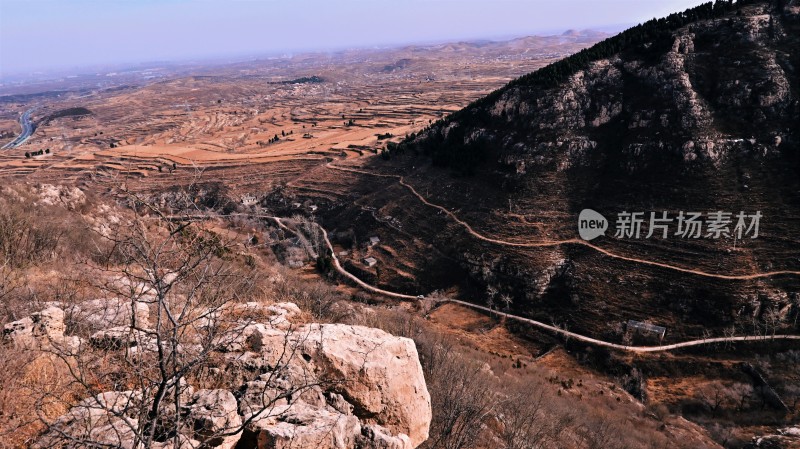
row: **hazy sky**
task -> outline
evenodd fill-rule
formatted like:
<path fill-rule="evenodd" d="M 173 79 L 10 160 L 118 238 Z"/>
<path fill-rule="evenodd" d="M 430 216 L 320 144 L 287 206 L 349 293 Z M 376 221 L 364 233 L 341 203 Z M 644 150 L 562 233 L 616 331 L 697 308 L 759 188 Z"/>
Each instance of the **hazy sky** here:
<path fill-rule="evenodd" d="M 0 75 L 54 68 L 71 68 L 97 64 L 194 59 L 208 57 L 237 57 L 303 50 L 320 50 L 476 38 L 496 38 L 559 32 L 572 28 L 607 28 L 636 23 L 702 3 L 698 0 L 284 0 L 0 0 Z"/>

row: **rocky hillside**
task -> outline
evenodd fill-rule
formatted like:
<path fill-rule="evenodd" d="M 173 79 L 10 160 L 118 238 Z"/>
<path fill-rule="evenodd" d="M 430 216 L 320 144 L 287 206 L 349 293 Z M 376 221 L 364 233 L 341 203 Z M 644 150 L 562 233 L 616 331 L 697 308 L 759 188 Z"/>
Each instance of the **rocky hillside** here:
<path fill-rule="evenodd" d="M 430 153 L 437 163 L 469 171 L 472 158 L 497 161 L 498 165 L 519 175 L 544 170 L 564 171 L 569 168 L 606 166 L 631 173 L 666 162 L 678 168 L 719 164 L 743 152 L 766 156 L 794 156 L 798 116 L 798 28 L 797 7 L 782 7 L 760 2 L 754 4 L 717 2 L 636 27 L 575 55 L 515 81 L 437 124 L 409 141 Z"/>
<path fill-rule="evenodd" d="M 724 276 L 800 269 L 797 234 L 800 215 L 800 71 L 800 7 L 791 2 L 719 1 L 642 24 L 550 66 L 523 77 L 409 138 L 392 154 L 392 161 L 415 183 L 418 191 L 428 191 L 432 201 L 455 211 L 481 233 L 523 243 L 550 242 L 577 238 L 577 215 L 584 207 L 598 210 L 610 220 L 608 235 L 593 242 L 608 251 L 631 259 L 651 261 L 712 274 L 704 276 L 606 256 L 581 245 L 569 244 L 523 249 L 499 245 L 477 246 L 472 237 L 464 236 L 457 257 L 482 285 L 514 297 L 515 308 L 567 323 L 588 332 L 616 333 L 613 329 L 628 319 L 653 320 L 669 327 L 672 336 L 697 335 L 706 327 L 720 328 L 762 318 L 767 310 L 779 310 L 782 323 L 797 313 L 797 276 L 768 276 L 755 279 L 725 280 Z M 758 239 L 719 239 L 645 238 L 651 211 L 676 217 L 680 211 L 763 213 Z M 646 220 L 641 238 L 613 238 L 618 212 L 642 211 Z M 441 183 L 442 169 L 457 176 Z M 432 162 L 432 167 L 420 162 L 420 156 Z"/>
<path fill-rule="evenodd" d="M 395 337 L 380 330 L 357 326 L 313 324 L 294 326 L 301 309 L 291 303 L 267 305 L 254 302 L 227 307 L 220 315 L 254 313 L 264 317 L 261 321 L 243 320 L 235 323 L 241 328 L 214 349 L 223 356 L 212 372 L 216 382 L 230 384 L 227 388 L 197 388 L 182 379 L 177 389 L 171 384 L 158 424 L 161 428 L 152 445 L 147 439 L 142 413 L 158 409 L 159 394 L 147 388 L 102 392 L 84 399 L 48 425 L 49 430 L 31 446 L 35 448 L 121 447 L 253 449 L 282 448 L 375 448 L 412 449 L 427 439 L 431 418 L 430 400 L 413 340 Z M 57 355 L 65 361 L 93 349 L 126 354 L 124 358 L 140 358 L 163 350 L 163 343 L 153 334 L 148 300 L 137 301 L 132 315 L 130 302 L 111 299 L 91 301 L 68 307 L 58 303 L 4 327 L 2 340 L 24 349 Z M 67 325 L 100 328 L 87 339 L 65 333 Z M 129 325 L 133 314 L 139 327 Z M 44 402 L 55 402 L 54 398 L 44 398 Z"/>
<path fill-rule="evenodd" d="M 272 230 L 182 222 L 142 216 L 73 187 L 47 185 L 0 188 L 0 352 L 2 371 L 0 402 L 0 448 L 172 448 L 265 449 L 270 448 L 413 449 L 428 439 L 432 418 L 431 400 L 415 342 L 362 324 L 359 313 L 335 289 L 319 280 L 303 280 L 278 264 L 274 255 L 252 245 L 253 235 L 269 240 Z M 345 316 L 354 319 L 348 324 L 330 323 Z"/>

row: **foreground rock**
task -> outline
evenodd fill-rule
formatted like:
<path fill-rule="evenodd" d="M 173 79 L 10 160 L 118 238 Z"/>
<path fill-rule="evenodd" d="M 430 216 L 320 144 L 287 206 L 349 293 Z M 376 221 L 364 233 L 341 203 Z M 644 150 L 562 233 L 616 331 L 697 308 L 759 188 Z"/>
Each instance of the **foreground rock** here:
<path fill-rule="evenodd" d="M 90 330 L 103 329 L 110 327 L 130 325 L 133 319 L 138 327 L 146 327 L 149 323 L 149 307 L 145 302 L 141 301 L 132 302 L 128 299 L 112 298 L 105 298 L 85 301 L 69 308 L 70 318 L 75 325 L 84 327 Z"/>
<path fill-rule="evenodd" d="M 85 400 L 60 417 L 38 442 L 36 447 L 86 447 L 87 442 L 115 447 L 134 448 L 146 429 L 157 428 L 157 448 L 194 447 L 252 449 L 282 448 L 303 449 L 413 449 L 427 439 L 431 418 L 430 400 L 415 345 L 412 340 L 393 336 L 378 329 L 336 324 L 294 324 L 301 313 L 294 304 L 286 303 L 269 306 L 248 303 L 227 308 L 236 316 L 247 316 L 235 338 L 214 345 L 218 358 L 208 382 L 221 387 L 213 389 L 195 389 L 181 378 L 179 395 L 170 386 L 155 419 L 145 423 L 159 385 L 150 383 L 144 390 L 104 393 Z M 91 335 L 92 346 L 101 351 L 129 351 L 132 346 L 143 353 L 157 350 L 131 330 L 109 319 L 109 327 Z M 9 333 L 19 339 L 24 335 L 43 334 L 63 338 L 63 316 L 54 311 L 43 311 L 35 317 L 50 317 L 37 328 L 25 320 Z M 256 322 L 250 319 L 254 314 L 263 318 Z"/>
<path fill-rule="evenodd" d="M 3 330 L 3 340 L 11 343 L 19 348 L 40 350 L 44 349 L 71 350 L 77 348 L 80 344 L 80 338 L 73 336 L 65 336 L 64 311 L 57 307 L 51 306 L 26 318 L 6 324 Z"/>
<path fill-rule="evenodd" d="M 309 355 L 320 377 L 346 381 L 335 386 L 334 390 L 346 398 L 361 413 L 374 417 L 375 421 L 394 432 L 408 435 L 414 447 L 427 439 L 431 417 L 430 400 L 415 345 L 411 339 L 393 337 L 378 329 L 355 326 L 314 324 L 300 330 L 306 332 L 302 347 L 305 355 Z"/>
<path fill-rule="evenodd" d="M 194 394 L 191 406 L 188 409 L 187 419 L 193 424 L 194 437 L 211 447 L 217 447 L 221 449 L 231 449 L 235 447 L 241 436 L 241 431 L 236 431 L 242 427 L 241 419 L 237 412 L 237 401 L 233 394 L 226 390 L 201 390 Z"/>

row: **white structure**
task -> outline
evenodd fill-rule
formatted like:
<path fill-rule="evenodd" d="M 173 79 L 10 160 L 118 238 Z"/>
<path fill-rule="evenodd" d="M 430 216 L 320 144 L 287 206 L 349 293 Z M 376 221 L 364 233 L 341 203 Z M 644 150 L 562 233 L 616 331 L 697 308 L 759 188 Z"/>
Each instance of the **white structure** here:
<path fill-rule="evenodd" d="M 254 205 L 258 203 L 258 198 L 254 195 L 250 194 L 246 194 L 242 196 L 241 201 L 243 205 L 248 206 Z"/>
<path fill-rule="evenodd" d="M 377 260 L 375 258 L 371 257 L 366 257 L 368 258 L 363 259 L 363 262 L 366 266 L 371 268 L 377 264 Z"/>
<path fill-rule="evenodd" d="M 627 330 L 629 331 L 638 333 L 644 335 L 655 336 L 659 338 L 659 340 L 663 340 L 666 332 L 666 328 L 648 323 L 632 320 L 627 321 Z"/>

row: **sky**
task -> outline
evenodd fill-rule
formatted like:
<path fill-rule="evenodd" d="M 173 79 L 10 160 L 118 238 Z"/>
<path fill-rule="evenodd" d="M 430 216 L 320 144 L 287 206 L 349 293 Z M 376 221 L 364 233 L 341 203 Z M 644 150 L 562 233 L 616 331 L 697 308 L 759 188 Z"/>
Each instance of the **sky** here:
<path fill-rule="evenodd" d="M 0 77 L 53 69 L 66 70 L 95 65 L 268 56 L 302 51 L 332 50 L 471 39 L 499 39 L 539 34 L 556 34 L 568 29 L 616 30 L 703 3 L 699 0 L 284 0 L 0 0 Z"/>

